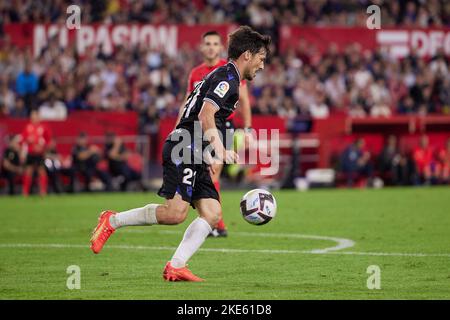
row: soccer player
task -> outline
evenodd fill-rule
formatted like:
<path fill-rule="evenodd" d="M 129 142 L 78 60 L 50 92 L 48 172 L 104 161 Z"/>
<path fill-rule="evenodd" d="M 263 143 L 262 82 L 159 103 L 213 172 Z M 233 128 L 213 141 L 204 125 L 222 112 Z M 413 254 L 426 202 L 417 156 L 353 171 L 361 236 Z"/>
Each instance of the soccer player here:
<path fill-rule="evenodd" d="M 223 47 L 221 36 L 217 31 L 208 31 L 202 35 L 201 51 L 204 62 L 191 70 L 188 79 L 187 91 L 185 101 L 198 83 L 200 83 L 209 73 L 222 66 L 227 64 L 227 60 L 220 57 Z M 240 84 L 239 93 L 239 106 L 241 109 L 244 125 L 244 130 L 249 131 L 251 128 L 251 110 L 249 98 L 248 88 L 244 79 L 242 79 Z M 227 138 L 226 130 L 234 130 L 234 126 L 232 120 L 235 115 L 234 111 L 227 119 L 221 131 L 221 136 L 223 143 L 226 148 L 230 148 L 233 142 L 226 139 L 232 140 L 230 135 Z M 223 167 L 223 163 L 216 163 L 211 165 L 211 170 L 210 172 L 213 183 L 218 193 L 220 194 L 220 177 Z M 220 219 L 216 227 L 212 231 L 211 236 L 218 237 L 227 237 L 227 232 L 221 211 Z M 182 116 L 184 108 L 181 106 L 176 125 L 178 125 Z"/>
<path fill-rule="evenodd" d="M 416 171 L 418 175 L 418 180 L 423 180 L 426 185 L 431 184 L 432 180 L 440 175 L 440 164 L 434 160 L 433 148 L 430 146 L 428 136 L 422 135 L 420 138 L 420 146 L 414 149 L 413 154 L 413 159 L 416 167 Z"/>
<path fill-rule="evenodd" d="M 15 188 L 14 181 L 17 176 L 22 174 L 23 170 L 22 171 L 20 152 L 20 135 L 12 135 L 9 140 L 8 147 L 4 150 L 3 157 L 1 164 L 0 176 L 5 178 L 7 180 L 9 189 L 9 195 L 15 195 Z"/>
<path fill-rule="evenodd" d="M 226 120 L 235 109 L 239 98 L 239 84 L 242 79 L 252 80 L 258 71 L 263 69 L 266 57 L 269 52 L 270 37 L 262 35 L 248 27 L 240 27 L 229 36 L 228 54 L 229 62 L 210 73 L 204 80 L 197 84 L 187 100 L 179 123 L 166 140 L 163 149 L 163 184 L 158 194 L 166 199 L 165 204 L 148 204 L 143 207 L 117 213 L 112 211 L 103 211 L 91 238 L 91 248 L 94 253 L 99 253 L 110 236 L 120 227 L 136 225 L 174 225 L 182 223 L 186 218 L 190 204 L 196 209 L 199 215 L 187 228 L 181 241 L 172 258 L 166 265 L 163 272 L 163 278 L 168 281 L 203 281 L 187 268 L 186 263 L 200 247 L 220 218 L 221 206 L 218 193 L 214 186 L 209 171 L 208 159 L 212 157 L 212 152 L 219 161 L 231 163 L 237 161 L 238 157 L 234 151 L 226 149 L 220 139 L 218 131 L 222 129 Z M 203 150 L 212 150 L 211 154 L 203 156 Z"/>
<path fill-rule="evenodd" d="M 51 134 L 49 128 L 40 122 L 40 118 L 37 110 L 32 110 L 30 114 L 30 121 L 26 126 L 22 134 L 22 144 L 26 149 L 27 154 L 25 164 L 25 170 L 23 178 L 23 190 L 22 192 L 25 197 L 29 195 L 32 183 L 32 179 L 34 171 L 37 170 L 38 174 L 38 179 L 40 191 L 40 195 L 42 196 L 47 194 L 47 189 L 48 179 L 45 167 L 44 166 L 44 155 L 51 139 Z"/>
<path fill-rule="evenodd" d="M 447 184 L 450 183 L 450 138 L 446 141 L 446 146 L 442 148 L 441 149 L 438 154 L 439 161 L 442 168 L 442 173 L 441 178 L 443 183 Z"/>

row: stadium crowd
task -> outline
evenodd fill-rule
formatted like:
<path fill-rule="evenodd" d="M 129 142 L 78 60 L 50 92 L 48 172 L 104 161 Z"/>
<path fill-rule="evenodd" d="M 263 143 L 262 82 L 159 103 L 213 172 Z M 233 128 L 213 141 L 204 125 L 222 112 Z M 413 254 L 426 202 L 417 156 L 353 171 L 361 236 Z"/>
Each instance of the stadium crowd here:
<path fill-rule="evenodd" d="M 61 49 L 56 38 L 50 40 L 39 56 L 35 57 L 28 51 L 15 47 L 1 29 L 7 23 L 43 22 L 48 23 L 65 22 L 67 5 L 77 4 L 82 7 L 82 23 L 158 23 L 207 24 L 228 23 L 249 24 L 261 31 L 271 34 L 275 41 L 274 53 L 264 72 L 259 74 L 250 85 L 251 101 L 253 114 L 274 115 L 290 119 L 298 117 L 324 118 L 333 113 L 347 114 L 353 117 L 385 117 L 395 114 L 450 114 L 450 61 L 441 50 L 429 59 L 419 58 L 415 52 L 400 60 L 394 59 L 382 50 L 364 51 L 356 42 L 341 50 L 331 43 L 327 51 L 322 54 L 313 44 L 303 41 L 281 53 L 276 50 L 280 24 L 325 26 L 329 25 L 360 26 L 366 23 L 366 7 L 372 3 L 381 5 L 383 26 L 398 25 L 420 27 L 450 25 L 450 3 L 442 0 L 419 1 L 382 1 L 286 0 L 274 1 L 224 0 L 165 1 L 153 0 L 70 1 L 62 0 L 17 0 L 0 2 L 0 117 L 26 118 L 36 109 L 41 120 L 64 120 L 75 110 L 136 111 L 139 115 L 139 133 L 157 137 L 160 118 L 176 117 L 181 102 L 184 98 L 189 71 L 202 60 L 201 53 L 183 46 L 175 57 L 143 47 L 119 47 L 108 57 L 96 49 L 81 58 L 73 46 Z M 427 165 L 420 165 L 421 179 L 413 181 L 410 174 L 417 165 L 411 165 L 416 159 L 414 155 L 398 163 L 410 163 L 391 173 L 396 183 L 412 183 L 448 180 L 448 150 L 446 162 L 432 152 Z M 370 177 L 376 171 L 364 152 L 354 162 L 354 150 L 360 150 L 357 142 L 342 155 L 342 172 L 350 172 L 348 184 L 352 185 L 354 172 Z M 78 170 L 86 182 L 96 175 L 109 191 L 111 187 L 111 176 L 124 175 L 126 182 L 139 180 L 137 172 L 118 173 L 94 170 L 84 171 L 75 165 L 60 174 L 68 176 L 70 190 L 73 186 L 74 172 Z M 100 154 L 104 157 L 105 153 L 92 152 L 92 158 Z M 13 172 L 24 173 L 20 165 Z M 87 139 L 81 135 L 76 143 Z M 10 138 L 12 149 L 16 138 Z M 47 172 L 53 186 L 52 173 Z"/>
<path fill-rule="evenodd" d="M 433 58 L 427 60 L 417 57 L 414 52 L 400 61 L 392 59 L 381 51 L 363 51 L 358 44 L 351 44 L 342 52 L 332 45 L 323 55 L 303 40 L 297 48 L 292 48 L 273 57 L 265 72 L 258 75 L 251 85 L 252 107 L 255 114 L 272 114 L 290 118 L 300 115 L 309 115 L 314 118 L 323 118 L 334 112 L 346 113 L 354 117 L 379 116 L 414 113 L 423 115 L 431 113 L 450 113 L 450 84 L 449 61 L 440 50 Z M 162 53 L 144 48 L 119 48 L 109 57 L 94 52 L 81 60 L 72 46 L 63 50 L 54 39 L 38 58 L 33 58 L 24 51 L 7 44 L 0 48 L 0 112 L 3 116 L 16 117 L 27 117 L 31 109 L 38 109 L 42 119 L 63 120 L 74 110 L 134 110 L 142 115 L 143 127 L 157 118 L 175 116 L 186 91 L 186 79 L 190 69 L 201 61 L 200 53 L 185 48 L 175 57 L 170 57 Z"/>
<path fill-rule="evenodd" d="M 67 6 L 75 4 L 82 8 L 84 23 L 102 22 L 113 23 L 133 22 L 158 24 L 163 23 L 203 24 L 229 23 L 248 24 L 258 27 L 273 28 L 281 23 L 306 25 L 311 24 L 323 26 L 328 25 L 365 26 L 366 20 L 366 8 L 373 3 L 381 7 L 382 22 L 384 26 L 406 25 L 420 27 L 450 25 L 450 6 L 446 0 L 412 0 L 408 1 L 362 0 L 256 0 L 174 0 L 170 1 L 154 0 L 98 0 L 94 1 L 82 0 L 16 0 L 14 1 L 3 1 L 0 5 L 0 20 L 5 23 L 14 22 L 45 22 L 49 23 L 64 22 Z"/>
<path fill-rule="evenodd" d="M 0 51 L 0 116 L 27 117 L 31 109 L 38 109 L 42 119 L 64 119 L 74 110 L 135 110 L 141 114 L 142 130 L 147 130 L 160 118 L 176 115 L 186 89 L 186 79 L 190 69 L 201 61 L 201 54 L 183 47 L 175 58 L 144 47 L 138 48 L 120 47 L 110 57 L 94 50 L 84 57 L 78 56 L 74 47 L 60 48 L 56 39 L 52 40 L 37 58 L 13 45 L 4 34 Z M 259 75 L 251 85 L 252 105 L 255 114 L 274 114 L 290 118 L 300 115 L 322 118 L 334 112 L 342 112 L 357 117 L 412 113 L 421 114 L 450 112 L 450 78 L 448 58 L 440 50 L 430 59 L 419 58 L 414 52 L 398 62 L 381 50 L 373 52 L 363 51 L 357 42 L 340 51 L 331 43 L 328 51 L 322 54 L 310 43 L 302 40 L 298 46 L 274 55 L 265 72 Z M 321 25 L 333 24 L 344 25 L 355 25 L 359 14 L 366 18 L 366 1 L 256 1 L 199 1 L 74 1 L 82 6 L 84 22 L 131 22 L 135 21 L 153 23 L 224 23 L 229 22 L 248 23 L 260 29 L 270 29 L 276 41 L 279 22 Z M 449 25 L 450 3 L 435 1 L 378 1 L 386 13 L 381 16 L 393 24 L 412 25 Z M 57 22 L 65 17 L 68 1 L 39 1 L 17 0 L 0 4 L 0 25 L 10 22 Z M 197 10 L 179 10 L 187 6 Z M 205 17 L 212 11 L 212 17 Z"/>

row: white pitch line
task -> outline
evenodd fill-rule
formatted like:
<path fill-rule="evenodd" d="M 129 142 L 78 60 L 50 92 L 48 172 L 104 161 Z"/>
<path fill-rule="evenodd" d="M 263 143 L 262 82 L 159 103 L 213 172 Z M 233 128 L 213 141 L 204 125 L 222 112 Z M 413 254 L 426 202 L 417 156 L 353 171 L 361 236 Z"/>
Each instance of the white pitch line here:
<path fill-rule="evenodd" d="M 233 232 L 233 235 L 239 236 L 254 237 L 261 237 L 266 238 L 270 237 L 275 238 L 287 238 L 308 239 L 317 240 L 332 241 L 337 243 L 337 245 L 332 247 L 328 247 L 323 249 L 315 249 L 308 252 L 315 253 L 325 253 L 337 251 L 352 247 L 355 245 L 355 242 L 349 239 L 333 237 L 312 235 L 296 234 L 266 233 L 254 232 L 256 233 L 248 232 Z M 165 234 L 181 234 L 180 232 L 173 230 L 159 230 L 158 233 Z M 144 230 L 136 230 L 130 229 L 123 232 L 132 233 L 148 233 Z"/>
<path fill-rule="evenodd" d="M 256 249 L 240 249 L 218 248 L 202 248 L 198 251 L 208 252 L 231 253 L 255 253 L 278 254 L 301 254 L 348 255 L 373 256 L 388 256 L 411 257 L 450 257 L 450 253 L 393 253 L 371 252 L 351 252 L 349 251 L 345 252 L 340 251 L 326 252 L 315 252 L 315 250 L 276 250 L 268 249 L 264 250 Z M 0 248 L 47 248 L 64 249 L 73 248 L 89 250 L 89 244 L 36 244 L 16 243 L 6 244 L 0 244 Z M 156 250 L 173 251 L 177 249 L 174 247 L 152 246 L 111 245 L 110 245 L 105 248 L 110 249 L 141 250 Z"/>

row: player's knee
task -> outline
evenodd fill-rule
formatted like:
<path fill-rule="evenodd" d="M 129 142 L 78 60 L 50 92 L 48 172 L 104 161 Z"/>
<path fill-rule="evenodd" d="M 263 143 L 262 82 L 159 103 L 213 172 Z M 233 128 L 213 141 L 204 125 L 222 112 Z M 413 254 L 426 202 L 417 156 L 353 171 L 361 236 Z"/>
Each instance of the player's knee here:
<path fill-rule="evenodd" d="M 169 224 L 179 224 L 185 221 L 185 220 L 187 216 L 189 207 L 179 206 L 171 208 L 170 213 L 167 217 L 168 223 Z"/>
<path fill-rule="evenodd" d="M 221 213 L 220 215 L 220 210 L 210 210 L 208 211 L 203 213 L 202 216 L 211 226 L 216 226 L 220 219 Z"/>

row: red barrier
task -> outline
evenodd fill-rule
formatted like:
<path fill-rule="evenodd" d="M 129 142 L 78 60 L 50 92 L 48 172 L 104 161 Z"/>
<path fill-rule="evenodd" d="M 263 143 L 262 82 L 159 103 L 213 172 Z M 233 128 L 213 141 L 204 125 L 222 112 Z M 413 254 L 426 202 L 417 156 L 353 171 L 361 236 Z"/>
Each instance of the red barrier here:
<path fill-rule="evenodd" d="M 431 145 L 437 148 L 444 146 L 445 141 L 450 137 L 450 116 L 435 116 L 421 117 L 415 116 L 407 117 L 403 116 L 387 118 L 373 118 L 353 119 L 340 116 L 333 116 L 328 118 L 314 121 L 312 131 L 320 140 L 318 167 L 330 167 L 333 158 L 358 137 L 366 139 L 367 149 L 377 155 L 381 150 L 388 135 L 393 133 L 399 137 L 400 146 L 406 153 L 417 145 L 421 134 L 425 133 L 429 136 Z M 84 131 L 91 136 L 103 136 L 107 131 L 112 131 L 119 135 L 137 135 L 138 115 L 133 112 L 105 112 L 84 111 L 72 113 L 67 121 L 46 121 L 55 137 L 75 137 L 80 131 Z M 278 129 L 281 134 L 286 132 L 286 120 L 273 116 L 253 116 L 253 126 L 254 130 L 265 129 Z M 7 134 L 16 134 L 21 132 L 28 120 L 24 119 L 0 119 L 0 143 L 4 141 L 3 137 Z M 169 118 L 161 121 L 159 133 L 159 142 L 158 159 L 160 160 L 162 146 L 169 133 L 173 130 L 175 123 L 175 118 Z M 242 120 L 237 116 L 236 121 L 237 126 L 242 125 Z M 64 153 L 69 150 L 59 150 Z"/>
<path fill-rule="evenodd" d="M 84 55 L 91 47 L 100 48 L 104 54 L 110 54 L 118 46 L 132 46 L 137 45 L 154 50 L 160 50 L 172 56 L 178 52 L 178 49 L 186 46 L 190 48 L 195 48 L 200 44 L 201 36 L 204 32 L 211 30 L 215 30 L 221 34 L 226 44 L 227 34 L 233 30 L 236 26 L 232 24 L 220 25 L 162 25 L 140 24 L 119 24 L 115 25 L 97 24 L 84 24 L 78 31 L 77 29 L 69 30 L 65 24 L 58 25 L 54 24 L 37 24 L 27 23 L 25 24 L 6 24 L 3 29 L 10 37 L 13 44 L 19 47 L 30 47 L 35 55 L 39 54 L 41 50 L 45 47 L 51 37 L 56 37 L 60 47 L 64 48 L 71 44 L 75 44 L 76 49 L 79 54 Z"/>
<path fill-rule="evenodd" d="M 138 117 L 136 112 L 108 112 L 86 111 L 72 112 L 66 121 L 45 121 L 52 132 L 53 137 L 76 137 L 80 132 L 84 131 L 90 136 L 103 136 L 108 132 L 113 132 L 119 135 L 137 135 L 138 131 Z M 0 119 L 0 141 L 3 141 L 4 135 L 9 134 L 20 134 L 29 120 L 27 119 Z M 66 153 L 71 151 L 63 149 L 58 151 Z"/>
<path fill-rule="evenodd" d="M 391 28 L 375 29 L 371 30 L 363 27 L 354 27 L 350 28 L 342 27 L 315 27 L 293 26 L 282 26 L 280 29 L 280 50 L 284 51 L 290 48 L 298 48 L 299 44 L 303 39 L 307 44 L 307 50 L 314 48 L 320 53 L 327 51 L 331 44 L 335 43 L 340 51 L 350 44 L 356 43 L 364 50 L 373 50 L 377 48 L 384 48 L 395 57 L 406 57 L 414 47 L 419 57 L 432 57 L 441 48 L 447 56 L 450 56 L 450 28 Z"/>
<path fill-rule="evenodd" d="M 115 25 L 93 24 L 84 24 L 81 29 L 68 30 L 65 24 L 57 25 L 24 23 L 26 24 L 5 24 L 3 28 L 6 33 L 14 44 L 20 47 L 30 47 L 36 55 L 46 46 L 50 37 L 55 36 L 62 48 L 74 42 L 78 51 L 82 55 L 92 46 L 98 47 L 107 54 L 113 51 L 116 46 L 123 46 L 138 45 L 165 52 L 170 55 L 175 55 L 179 48 L 186 46 L 192 48 L 197 47 L 204 32 L 213 29 L 218 31 L 226 42 L 228 33 L 237 27 L 233 24 L 213 25 L 162 25 L 140 24 L 119 24 Z M 409 54 L 414 47 L 419 57 L 429 57 L 434 55 L 438 49 L 442 49 L 446 55 L 450 57 L 450 28 L 387 28 L 371 30 L 363 27 L 320 27 L 288 26 L 280 26 L 280 48 L 282 52 L 289 48 L 297 48 L 300 41 L 305 40 L 308 44 L 308 49 L 314 47 L 320 52 L 326 51 L 331 43 L 335 43 L 339 49 L 344 49 L 348 44 L 357 43 L 363 49 L 372 50 L 383 47 L 396 57 L 403 57 Z"/>

